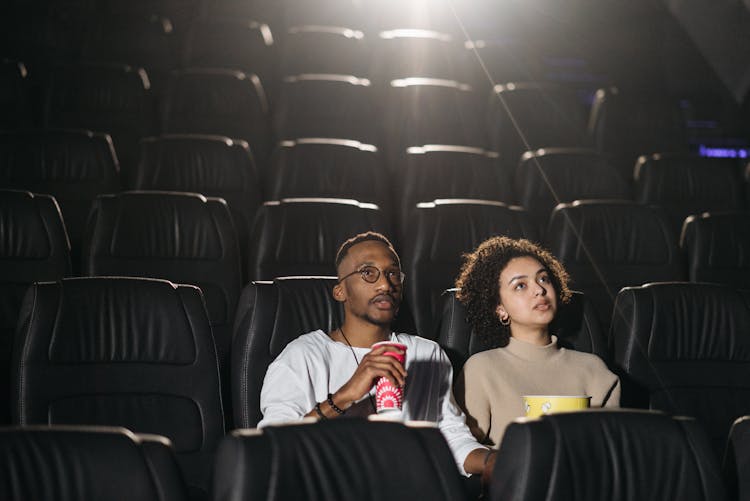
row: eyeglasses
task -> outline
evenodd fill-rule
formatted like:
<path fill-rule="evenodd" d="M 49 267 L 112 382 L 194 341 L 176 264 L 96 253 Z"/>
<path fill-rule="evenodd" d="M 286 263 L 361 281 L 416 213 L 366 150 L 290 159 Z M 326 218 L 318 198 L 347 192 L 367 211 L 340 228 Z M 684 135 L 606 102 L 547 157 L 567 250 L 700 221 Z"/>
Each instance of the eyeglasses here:
<path fill-rule="evenodd" d="M 392 285 L 401 286 L 405 278 L 405 273 L 400 270 L 392 269 L 394 270 L 387 270 L 382 272 L 377 267 L 368 265 L 363 267 L 348 274 L 339 279 L 338 282 L 340 283 L 347 278 L 358 273 L 364 281 L 368 283 L 375 283 L 379 280 L 381 273 L 385 273 L 387 279 Z"/>

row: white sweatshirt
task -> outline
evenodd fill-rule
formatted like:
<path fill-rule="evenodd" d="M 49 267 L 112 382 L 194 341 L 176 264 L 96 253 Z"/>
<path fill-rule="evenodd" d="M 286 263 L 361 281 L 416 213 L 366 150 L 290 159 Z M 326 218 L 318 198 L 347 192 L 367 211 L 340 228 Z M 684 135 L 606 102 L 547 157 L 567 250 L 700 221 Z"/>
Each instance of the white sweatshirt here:
<path fill-rule="evenodd" d="M 303 335 L 288 344 L 282 352 L 269 366 L 261 392 L 260 405 L 263 418 L 257 427 L 299 420 L 314 408 L 316 403 L 325 401 L 329 393 L 334 393 L 348 381 L 355 371 L 359 361 L 369 352 L 369 348 L 351 348 L 347 345 L 333 340 L 320 329 Z M 408 373 L 404 390 L 403 419 L 435 422 L 448 443 L 460 472 L 466 476 L 463 464 L 468 454 L 473 450 L 483 447 L 474 438 L 466 424 L 465 416 L 454 401 L 451 387 L 452 369 L 450 361 L 437 343 L 417 336 L 392 333 L 391 340 L 407 345 L 406 369 Z M 374 413 L 374 386 L 370 397 L 366 396 L 347 411 L 347 416 L 363 416 Z"/>

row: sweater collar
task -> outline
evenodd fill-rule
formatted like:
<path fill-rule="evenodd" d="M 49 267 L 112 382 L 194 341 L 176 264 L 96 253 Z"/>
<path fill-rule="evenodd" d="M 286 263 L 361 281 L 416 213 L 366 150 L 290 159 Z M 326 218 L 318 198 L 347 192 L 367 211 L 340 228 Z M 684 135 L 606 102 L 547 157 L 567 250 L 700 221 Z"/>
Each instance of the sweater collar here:
<path fill-rule="evenodd" d="M 509 343 L 506 348 L 508 350 L 513 354 L 525 360 L 532 361 L 543 361 L 548 359 L 557 354 L 559 350 L 557 344 L 558 338 L 552 334 L 550 343 L 544 346 L 541 346 L 525 342 L 512 337 L 510 337 Z"/>

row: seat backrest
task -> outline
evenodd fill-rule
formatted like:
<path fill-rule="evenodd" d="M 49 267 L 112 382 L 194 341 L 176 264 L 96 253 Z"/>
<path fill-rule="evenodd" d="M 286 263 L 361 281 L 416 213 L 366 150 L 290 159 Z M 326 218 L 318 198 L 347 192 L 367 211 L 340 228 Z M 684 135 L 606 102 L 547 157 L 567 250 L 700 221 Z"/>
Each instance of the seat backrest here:
<path fill-rule="evenodd" d="M 117 195 L 100 195 L 92 206 L 84 251 L 84 273 L 89 276 L 126 276 L 162 278 L 176 283 L 196 285 L 202 290 L 221 366 L 228 367 L 229 348 L 231 341 L 231 326 L 242 284 L 238 240 L 227 205 L 222 199 L 208 198 L 195 194 L 168 192 L 125 192 Z"/>
<path fill-rule="evenodd" d="M 518 198 L 517 203 L 527 209 L 530 215 L 541 230 L 545 231 L 551 212 L 557 204 L 586 199 L 631 199 L 630 182 L 625 180 L 615 168 L 608 162 L 607 158 L 592 150 L 573 148 L 545 148 L 524 153 L 515 172 L 515 189 Z"/>
<path fill-rule="evenodd" d="M 695 417 L 710 437 L 717 457 L 721 456 L 731 424 L 738 417 L 750 413 L 750 318 L 750 299 L 746 293 L 726 286 L 688 283 L 664 283 L 625 288 L 618 294 L 610 334 L 616 365 L 622 373 L 622 405 L 647 407 L 675 414 Z"/>
<path fill-rule="evenodd" d="M 24 300 L 14 343 L 12 366 L 12 409 L 14 422 L 24 426 L 32 424 L 75 424 L 124 426 L 133 431 L 170 437 L 186 480 L 191 487 L 205 490 L 208 484 L 210 459 L 224 431 L 217 358 L 211 330 L 201 292 L 197 287 L 173 284 L 164 280 L 128 278 L 76 278 L 32 284 Z"/>
<path fill-rule="evenodd" d="M 278 356 L 288 343 L 303 334 L 318 329 L 331 333 L 343 321 L 343 307 L 332 298 L 332 290 L 337 281 L 336 276 L 322 277 L 309 277 L 281 277 L 271 281 L 254 282 L 246 286 L 239 300 L 233 335 L 231 368 L 232 372 L 232 396 L 235 426 L 244 428 L 253 427 L 263 418 L 260 409 L 260 393 L 268 365 Z M 393 327 L 395 332 L 409 332 L 410 318 L 403 314 L 403 308 Z"/>
<path fill-rule="evenodd" d="M 154 88 L 158 92 L 168 72 L 178 66 L 177 50 L 179 35 L 174 29 L 173 22 L 179 21 L 169 16 L 167 12 L 155 12 L 160 8 L 156 7 L 147 14 L 117 13 L 103 7 L 97 12 L 96 23 L 92 23 L 86 31 L 81 51 L 83 61 L 105 61 L 136 65 L 145 69 Z"/>
<path fill-rule="evenodd" d="M 483 241 L 492 236 L 500 235 L 537 240 L 537 233 L 523 209 L 494 201 L 462 199 L 448 199 L 418 204 L 411 223 L 404 228 L 403 245 L 404 249 L 403 256 L 404 268 L 407 274 L 405 289 L 416 322 L 417 334 L 434 340 L 436 333 L 435 328 L 441 305 L 441 294 L 445 289 L 453 287 L 462 263 L 462 254 L 471 251 Z"/>
<path fill-rule="evenodd" d="M 278 276 L 301 275 L 336 275 L 334 260 L 339 245 L 347 239 L 359 233 L 372 230 L 390 235 L 382 214 L 376 205 L 343 199 L 298 198 L 265 202 L 257 213 L 250 239 L 254 248 L 250 249 L 249 274 L 251 280 L 270 280 Z"/>
<path fill-rule="evenodd" d="M 559 345 L 571 349 L 594 354 L 608 362 L 611 358 L 607 345 L 606 338 L 590 300 L 582 293 L 573 291 L 570 301 L 566 304 L 561 304 L 555 319 L 550 327 L 550 332 L 557 336 Z M 442 313 L 437 328 L 438 335 L 437 340 L 451 360 L 455 375 L 459 374 L 466 360 L 475 353 L 499 347 L 496 339 L 486 339 L 475 334 L 466 317 L 466 308 L 455 296 L 457 289 L 447 289 L 443 295 Z"/>
<path fill-rule="evenodd" d="M 384 81 L 407 77 L 421 77 L 440 78 L 452 80 L 465 78 L 468 70 L 468 59 L 462 45 L 463 39 L 446 32 L 424 29 L 414 29 L 410 26 L 405 25 L 401 28 L 389 29 L 379 32 L 375 41 L 373 60 L 374 72 Z"/>
<path fill-rule="evenodd" d="M 513 203 L 515 199 L 512 187 L 512 172 L 503 168 L 497 152 L 488 151 L 480 148 L 451 145 L 430 144 L 421 146 L 411 146 L 406 149 L 403 164 L 404 168 L 399 174 L 400 180 L 396 190 L 402 220 L 408 217 L 418 203 L 431 201 L 437 199 L 479 199 Z"/>
<path fill-rule="evenodd" d="M 358 419 L 342 419 L 325 422 L 265 428 L 261 431 L 251 430 L 236 430 L 223 441 L 218 453 L 213 486 L 213 500 L 230 499 L 248 501 L 255 499 L 304 499 L 312 501 L 361 500 L 376 500 L 380 499 L 407 500 L 421 498 L 433 500 L 455 500 L 465 498 L 463 487 L 448 446 L 437 428 L 416 429 L 395 422 L 370 422 Z M 394 462 L 394 455 L 400 459 Z"/>
<path fill-rule="evenodd" d="M 394 172 L 401 172 L 399 163 L 408 147 L 435 144 L 470 146 L 480 148 L 487 148 L 487 143 L 482 111 L 480 105 L 481 100 L 471 85 L 458 81 L 435 78 L 407 77 L 390 81 L 383 98 L 384 108 L 382 117 L 383 145 L 386 151 L 389 169 Z"/>
<path fill-rule="evenodd" d="M 330 332 L 343 321 L 343 308 L 332 298 L 332 290 L 337 281 L 334 276 L 324 277 L 283 277 L 272 281 L 254 282 L 246 286 L 240 297 L 234 327 L 232 347 L 231 374 L 232 404 L 235 426 L 245 428 L 255 427 L 262 417 L 260 409 L 260 393 L 268 366 L 281 352 L 288 343 L 302 334 L 318 329 Z"/>
<path fill-rule="evenodd" d="M 55 199 L 48 195 L 36 195 L 29 192 L 0 189 L 0 424 L 10 423 L 10 364 L 12 340 L 23 298 L 27 288 L 32 282 L 59 279 L 71 273 L 68 241 L 64 225 Z"/>
<path fill-rule="evenodd" d="M 355 27 L 329 26 L 324 26 L 312 24 L 292 25 L 285 34 L 285 42 L 280 61 L 282 75 L 293 75 L 309 73 L 328 74 L 346 74 L 367 77 L 371 74 L 371 50 L 365 33 Z"/>
<path fill-rule="evenodd" d="M 276 86 L 275 62 L 277 57 L 275 40 L 269 25 L 265 23 L 236 17 L 209 15 L 193 21 L 185 37 L 182 59 L 184 67 L 209 68 L 229 68 L 257 75 L 267 91 Z"/>
<path fill-rule="evenodd" d="M 319 138 L 300 138 L 295 140 L 280 141 L 275 150 L 268 169 L 265 174 L 265 188 L 264 192 L 269 200 L 303 197 L 321 197 L 344 198 L 374 203 L 381 207 L 389 207 L 390 195 L 387 179 L 382 169 L 382 159 L 379 150 L 375 145 L 365 144 L 355 140 Z"/>
<path fill-rule="evenodd" d="M 545 237 L 546 246 L 563 263 L 570 275 L 572 288 L 579 290 L 591 299 L 606 331 L 610 323 L 615 296 L 622 287 L 650 282 L 680 280 L 685 279 L 684 259 L 678 248 L 676 233 L 662 209 L 626 201 L 598 200 L 590 200 L 558 205 L 552 213 Z"/>
<path fill-rule="evenodd" d="M 112 137 L 120 162 L 124 169 L 131 168 L 135 160 L 139 138 L 153 135 L 156 126 L 154 103 L 149 78 L 144 69 L 114 63 L 92 63 L 56 67 L 51 71 L 46 87 L 44 107 L 44 126 L 48 128 L 77 128 L 109 133 Z"/>
<path fill-rule="evenodd" d="M 608 499 L 619 501 L 645 499 L 677 499 L 689 501 L 723 501 L 726 497 L 717 461 L 712 456 L 705 436 L 693 420 L 684 418 L 673 418 L 660 413 L 619 410 L 590 410 L 592 411 L 554 414 L 530 421 L 512 423 L 505 433 L 497 458 L 490 487 L 490 498 L 494 501 L 560 501 L 574 499 L 585 501 Z"/>
<path fill-rule="evenodd" d="M 109 135 L 80 130 L 47 130 L 10 133 L 0 133 L 0 184 L 6 187 L 53 195 L 59 204 L 72 245 L 74 258 L 73 264 L 76 271 L 80 264 L 80 250 L 87 215 L 93 200 L 99 194 L 120 191 L 119 164 Z"/>
<path fill-rule="evenodd" d="M 688 148 L 687 131 L 685 121 L 676 99 L 659 93 L 620 90 L 616 86 L 596 91 L 589 118 L 588 129 L 596 147 L 600 151 L 611 155 L 615 165 L 625 178 L 632 178 L 635 163 L 639 156 L 662 152 L 685 152 Z"/>
<path fill-rule="evenodd" d="M 276 136 L 282 140 L 292 140 L 311 137 L 349 139 L 360 141 L 364 143 L 379 145 L 377 122 L 375 118 L 375 99 L 374 90 L 369 79 L 357 75 L 325 74 L 309 74 L 287 75 L 282 78 L 278 105 L 274 115 L 274 124 Z"/>
<path fill-rule="evenodd" d="M 25 427 L 0 428 L 0 459 L 5 466 L 0 472 L 0 491 L 6 499 L 43 499 L 53 501 L 76 499 L 99 499 L 112 501 L 134 499 L 149 501 L 187 501 L 187 491 L 175 463 L 169 442 L 163 437 L 141 437 L 123 428 L 83 426 L 31 426 Z"/>
<path fill-rule="evenodd" d="M 260 176 L 247 142 L 218 136 L 179 134 L 147 138 L 141 141 L 140 158 L 132 180 L 126 184 L 127 189 L 174 191 L 198 193 L 211 197 L 223 198 L 227 203 L 233 218 L 239 239 L 241 252 L 246 252 L 248 235 L 254 215 L 262 201 Z"/>
<path fill-rule="evenodd" d="M 750 212 L 708 212 L 704 214 L 688 216 L 683 226 L 679 245 L 687 255 L 689 280 L 695 282 L 712 282 L 750 289 Z"/>
<path fill-rule="evenodd" d="M 709 158 L 683 154 L 656 154 L 640 156 L 635 167 L 635 201 L 662 206 L 672 220 L 674 227 L 681 228 L 684 221 L 687 216 L 708 211 L 737 210 L 744 208 L 744 194 L 741 165 L 736 159 L 724 158 Z"/>
<path fill-rule="evenodd" d="M 504 162 L 511 168 L 515 168 L 525 151 L 550 147 L 586 147 L 589 142 L 586 133 L 586 123 L 580 99 L 573 91 L 555 84 L 546 84 L 535 82 L 517 82 L 496 85 L 491 93 L 487 117 L 490 142 L 493 149 L 501 154 Z"/>
<path fill-rule="evenodd" d="M 268 104 L 263 86 L 257 75 L 226 69 L 207 69 L 194 68 L 173 72 L 168 81 L 160 109 L 162 133 L 175 134 L 207 134 L 218 135 L 247 141 L 256 161 L 262 166 L 270 153 L 271 139 L 270 128 L 268 124 Z"/>
<path fill-rule="evenodd" d="M 733 424 L 728 438 L 727 447 L 722 464 L 722 468 L 729 499 L 745 500 L 750 499 L 750 416 L 738 417 Z"/>

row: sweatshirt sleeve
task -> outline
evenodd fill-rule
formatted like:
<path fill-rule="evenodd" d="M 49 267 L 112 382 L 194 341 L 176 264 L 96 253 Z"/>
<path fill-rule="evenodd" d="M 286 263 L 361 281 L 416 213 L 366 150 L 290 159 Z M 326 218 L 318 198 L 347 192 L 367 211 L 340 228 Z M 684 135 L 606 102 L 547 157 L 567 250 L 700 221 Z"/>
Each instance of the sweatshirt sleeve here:
<path fill-rule="evenodd" d="M 465 460 L 471 451 L 484 447 L 476 441 L 466 424 L 466 417 L 454 400 L 453 393 L 451 386 L 452 376 L 452 367 L 446 355 L 440 349 L 441 366 L 447 367 L 443 376 L 446 382 L 445 386 L 447 390 L 442 397 L 441 418 L 438 423 L 438 426 L 445 438 L 452 452 L 460 473 L 466 476 L 470 475 L 465 470 L 463 466 Z"/>
<path fill-rule="evenodd" d="M 295 360 L 295 355 L 291 351 L 286 353 L 282 352 L 276 360 L 269 365 L 261 391 L 260 400 L 260 409 L 264 417 L 258 424 L 259 428 L 269 425 L 301 420 L 315 405 L 314 393 L 309 380 L 301 372 L 292 368 L 306 367 L 305 360 Z"/>
<path fill-rule="evenodd" d="M 456 383 L 456 398 L 459 404 L 466 414 L 466 422 L 472 433 L 480 443 L 487 443 L 491 422 L 490 404 L 484 392 L 481 377 L 484 371 L 476 367 L 476 363 L 470 358 L 465 365 Z"/>

